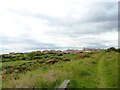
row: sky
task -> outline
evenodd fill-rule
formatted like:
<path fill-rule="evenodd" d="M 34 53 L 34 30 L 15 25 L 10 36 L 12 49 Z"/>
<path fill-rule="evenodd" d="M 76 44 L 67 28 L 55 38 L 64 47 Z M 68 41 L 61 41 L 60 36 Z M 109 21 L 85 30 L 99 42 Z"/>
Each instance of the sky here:
<path fill-rule="evenodd" d="M 118 0 L 65 0 L 0 0 L 0 47 L 1 51 L 0 53 L 19 52 L 25 52 L 33 50 L 40 50 L 53 49 L 57 50 L 74 49 L 82 49 L 83 47 L 92 48 L 107 48 L 112 46 L 114 47 L 118 47 Z"/>

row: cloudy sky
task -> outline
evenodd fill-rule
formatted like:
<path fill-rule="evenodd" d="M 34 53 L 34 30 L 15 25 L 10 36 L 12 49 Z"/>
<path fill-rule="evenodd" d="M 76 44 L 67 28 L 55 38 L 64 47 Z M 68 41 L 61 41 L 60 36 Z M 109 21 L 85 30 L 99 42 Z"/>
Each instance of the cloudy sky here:
<path fill-rule="evenodd" d="M 106 0 L 84 0 L 84 2 L 81 0 L 0 0 L 0 39 L 1 43 L 0 46 L 2 52 L 0 53 L 17 52 L 23 52 L 33 50 L 55 49 L 60 49 L 62 50 L 70 48 L 75 49 L 82 49 L 83 47 L 100 48 L 106 48 L 112 46 L 117 47 L 118 45 L 118 4 L 117 0 Z"/>

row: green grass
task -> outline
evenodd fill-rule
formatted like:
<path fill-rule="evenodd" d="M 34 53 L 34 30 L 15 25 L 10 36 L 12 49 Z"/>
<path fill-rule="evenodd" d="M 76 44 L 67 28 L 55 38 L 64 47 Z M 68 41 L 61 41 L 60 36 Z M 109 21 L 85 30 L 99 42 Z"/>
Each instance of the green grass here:
<path fill-rule="evenodd" d="M 118 73 L 117 75 L 118 66 L 118 58 L 117 60 L 118 53 L 116 52 L 110 52 L 100 51 L 102 52 L 97 52 L 93 54 L 91 54 L 91 57 L 87 58 L 81 58 L 78 57 L 77 58 L 78 54 L 66 54 L 63 56 L 68 57 L 72 60 L 70 61 L 64 62 L 66 61 L 59 61 L 58 63 L 50 65 L 48 64 L 43 64 L 42 67 L 40 67 L 31 71 L 24 73 L 11 74 L 11 75 L 8 74 L 4 80 L 3 78 L 3 87 L 6 88 L 12 88 L 10 87 L 17 88 L 23 87 L 26 88 L 32 87 L 39 88 L 51 88 L 58 87 L 64 80 L 69 79 L 70 81 L 69 87 L 72 88 L 109 88 L 109 87 L 113 88 L 118 87 L 117 83 L 118 79 Z M 17 62 L 13 65 L 16 65 L 22 63 L 22 61 L 20 62 L 14 61 Z M 7 63 L 8 65 L 8 62 Z M 18 79 L 15 79 L 16 78 Z"/>
<path fill-rule="evenodd" d="M 97 87 L 101 88 L 105 88 L 107 87 L 110 88 L 114 88 L 112 87 L 117 88 L 118 86 L 118 53 L 114 52 L 107 52 L 109 53 L 104 53 L 104 55 L 100 58 L 98 66 L 98 76 L 100 83 L 99 81 L 99 86 Z"/>
<path fill-rule="evenodd" d="M 116 87 L 117 89 L 118 85 L 118 53 L 112 52 L 110 52 L 106 54 L 103 61 L 104 61 L 103 64 L 104 71 L 103 71 L 105 79 L 106 79 L 106 84 L 107 84 L 109 88 L 114 87 Z"/>
<path fill-rule="evenodd" d="M 19 61 L 15 61 L 3 62 L 4 63 L 0 62 L 1 65 L 2 63 L 2 66 L 7 66 L 11 65 L 15 66 L 13 65 L 18 65 L 28 62 L 35 62 L 35 60 L 23 60 Z"/>
<path fill-rule="evenodd" d="M 98 70 L 98 74 L 99 82 L 99 86 L 97 87 L 102 88 L 108 87 L 106 85 L 106 81 L 104 75 L 105 72 L 104 71 L 105 67 L 103 65 L 105 59 L 104 55 L 102 56 L 101 56 L 99 60 L 98 67 L 97 66 Z"/>

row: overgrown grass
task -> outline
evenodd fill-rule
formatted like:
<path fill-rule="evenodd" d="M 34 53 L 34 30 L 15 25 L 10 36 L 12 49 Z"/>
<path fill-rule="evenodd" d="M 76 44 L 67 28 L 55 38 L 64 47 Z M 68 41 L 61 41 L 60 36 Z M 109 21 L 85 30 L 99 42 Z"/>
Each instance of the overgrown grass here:
<path fill-rule="evenodd" d="M 103 74 L 106 81 L 107 87 L 117 87 L 118 76 L 117 75 L 117 60 L 118 62 L 117 55 L 119 55 L 115 52 L 108 52 L 100 51 L 102 52 L 98 52 L 91 54 L 92 55 L 88 58 L 82 58 L 76 57 L 80 54 L 68 54 L 62 55 L 71 59 L 71 61 L 66 61 L 68 62 L 62 61 L 57 62 L 59 63 L 53 64 L 43 64 L 42 67 L 40 67 L 37 69 L 24 73 L 7 75 L 5 79 L 3 79 L 3 88 L 18 88 L 22 87 L 27 88 L 31 87 L 40 88 L 54 88 L 59 86 L 64 80 L 69 79 L 70 81 L 69 87 L 72 88 L 96 88 L 99 86 L 100 82 L 99 82 L 98 68 L 100 58 L 104 55 L 104 60 L 103 64 L 104 68 Z"/>
<path fill-rule="evenodd" d="M 117 88 L 118 86 L 118 53 L 114 52 L 110 52 L 106 53 L 106 54 L 104 58 L 104 63 L 103 64 L 104 68 L 103 66 L 104 70 L 104 73 L 105 77 L 108 87 L 113 87 Z"/>
<path fill-rule="evenodd" d="M 35 60 L 23 60 L 19 61 L 15 61 L 3 62 L 4 63 L 0 62 L 1 65 L 2 63 L 2 66 L 7 66 L 11 65 L 15 66 L 13 65 L 18 65 L 28 62 L 35 62 Z"/>

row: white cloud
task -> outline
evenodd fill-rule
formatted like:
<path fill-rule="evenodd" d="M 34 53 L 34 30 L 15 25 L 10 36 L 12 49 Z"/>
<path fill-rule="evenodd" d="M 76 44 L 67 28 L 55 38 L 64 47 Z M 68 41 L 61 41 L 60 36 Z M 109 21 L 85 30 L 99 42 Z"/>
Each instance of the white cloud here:
<path fill-rule="evenodd" d="M 91 2 L 87 0 L 83 1 L 77 0 L 0 0 L 0 31 L 2 41 L 6 43 L 5 44 L 3 43 L 0 47 L 7 52 L 14 51 L 25 51 L 28 46 L 28 49 L 32 48 L 47 47 L 51 47 L 48 45 L 51 45 L 56 48 L 63 48 L 67 47 L 80 48 L 87 46 L 89 47 L 93 45 L 98 45 L 98 47 L 115 46 L 117 46 L 117 33 L 116 29 L 117 29 L 116 17 L 117 12 L 116 7 L 117 9 L 117 3 L 114 3 L 109 4 L 110 0 L 108 3 L 104 4 L 105 3 L 101 4 L 95 2 Z M 41 45 L 43 46 L 38 46 L 39 43 L 45 43 Z M 36 43 L 31 43 L 32 41 Z M 48 44 L 46 45 L 44 47 L 44 44 Z M 97 0 L 93 0 L 91 1 L 95 1 Z M 117 2 L 117 0 L 113 0 L 115 1 Z M 100 45 L 98 44 L 103 43 Z M 103 2 L 105 1 L 101 0 Z"/>

